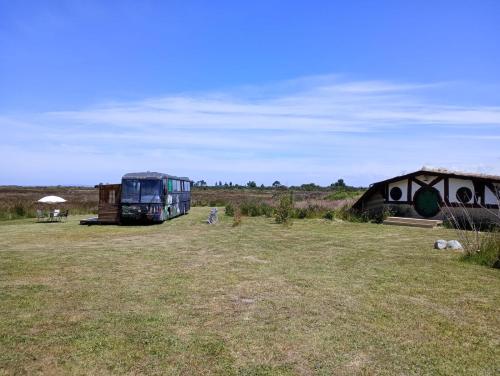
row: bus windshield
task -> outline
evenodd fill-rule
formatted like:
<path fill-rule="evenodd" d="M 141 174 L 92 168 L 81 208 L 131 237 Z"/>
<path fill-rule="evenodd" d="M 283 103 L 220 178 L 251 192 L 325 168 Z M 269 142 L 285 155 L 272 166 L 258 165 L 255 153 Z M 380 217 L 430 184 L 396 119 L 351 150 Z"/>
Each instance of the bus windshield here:
<path fill-rule="evenodd" d="M 144 180 L 129 179 L 123 180 L 122 189 L 122 203 L 161 203 L 161 180 Z"/>
<path fill-rule="evenodd" d="M 141 194 L 140 203 L 161 203 L 161 180 L 142 180 L 141 183 Z"/>
<path fill-rule="evenodd" d="M 139 202 L 140 194 L 140 190 L 141 184 L 139 180 L 123 180 L 122 189 L 122 197 L 121 201 L 125 203 L 137 203 Z"/>

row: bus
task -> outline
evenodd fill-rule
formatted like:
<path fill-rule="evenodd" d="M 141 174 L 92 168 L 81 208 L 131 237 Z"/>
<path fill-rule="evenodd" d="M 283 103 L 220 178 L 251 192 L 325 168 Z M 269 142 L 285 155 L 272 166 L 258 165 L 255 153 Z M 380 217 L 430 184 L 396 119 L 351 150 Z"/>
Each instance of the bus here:
<path fill-rule="evenodd" d="M 190 209 L 191 201 L 191 191 L 192 181 L 186 177 L 178 177 L 162 173 L 154 172 L 140 172 L 136 173 L 127 173 L 122 177 L 121 192 L 121 209 L 120 218 L 122 223 L 133 222 L 138 222 L 161 223 L 169 219 L 188 213 Z"/>

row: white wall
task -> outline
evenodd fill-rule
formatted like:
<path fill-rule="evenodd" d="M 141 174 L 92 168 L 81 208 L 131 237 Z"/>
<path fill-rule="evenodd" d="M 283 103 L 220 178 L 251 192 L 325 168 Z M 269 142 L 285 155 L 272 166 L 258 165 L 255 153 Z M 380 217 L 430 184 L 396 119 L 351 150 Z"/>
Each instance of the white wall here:
<path fill-rule="evenodd" d="M 449 178 L 449 202 L 454 203 L 459 203 L 461 202 L 457 199 L 456 194 L 457 190 L 462 187 L 466 187 L 470 189 L 472 192 L 472 196 L 471 200 L 466 203 L 473 203 L 474 201 L 474 197 L 475 193 L 474 186 L 472 180 L 462 179 L 453 178 Z"/>
<path fill-rule="evenodd" d="M 399 181 L 390 183 L 388 192 L 389 194 L 388 201 L 392 202 L 396 202 L 407 201 L 407 195 L 408 179 L 406 179 Z M 390 196 L 390 192 L 393 187 L 398 187 L 402 190 L 402 194 L 401 199 L 397 201 L 393 200 Z"/>
<path fill-rule="evenodd" d="M 485 204 L 498 205 L 499 203 L 499 199 L 496 197 L 494 192 L 487 187 L 485 187 Z M 496 184 L 495 187 L 497 190 L 497 192 L 500 188 L 500 184 Z"/>

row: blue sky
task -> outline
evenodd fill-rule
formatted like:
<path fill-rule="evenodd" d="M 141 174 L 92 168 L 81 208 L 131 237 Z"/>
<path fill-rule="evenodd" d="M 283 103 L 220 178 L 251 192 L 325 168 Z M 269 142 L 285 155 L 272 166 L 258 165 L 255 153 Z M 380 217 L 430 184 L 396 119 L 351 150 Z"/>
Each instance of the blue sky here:
<path fill-rule="evenodd" d="M 256 1 L 248 2 L 226 1 L 18 1 L 0 1 L 0 184 L 89 184 L 119 181 L 122 173 L 148 169 L 186 175 L 196 180 L 271 183 L 276 179 L 289 185 L 310 182 L 328 184 L 342 177 L 350 184 L 363 185 L 426 165 L 500 174 L 500 1 Z"/>

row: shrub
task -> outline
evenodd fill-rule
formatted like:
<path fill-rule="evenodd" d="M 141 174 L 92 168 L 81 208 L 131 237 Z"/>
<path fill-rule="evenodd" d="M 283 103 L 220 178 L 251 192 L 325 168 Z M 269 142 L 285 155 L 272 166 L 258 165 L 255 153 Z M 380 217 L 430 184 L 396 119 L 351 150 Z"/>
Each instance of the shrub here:
<path fill-rule="evenodd" d="M 261 215 L 263 215 L 269 218 L 274 214 L 274 208 L 268 204 L 266 203 L 261 203 L 260 207 Z"/>
<path fill-rule="evenodd" d="M 354 222 L 368 222 L 370 215 L 368 212 L 359 212 L 354 210 L 350 207 L 351 206 L 347 204 L 342 206 L 335 210 L 334 215 L 334 217 L 345 221 Z"/>
<path fill-rule="evenodd" d="M 14 214 L 18 217 L 24 217 L 26 214 L 26 210 L 24 206 L 20 204 L 17 204 L 14 208 Z"/>
<path fill-rule="evenodd" d="M 333 220 L 334 218 L 334 212 L 332 210 L 328 210 L 328 212 L 327 210 L 323 216 L 323 218 L 329 220 Z"/>
<path fill-rule="evenodd" d="M 253 217 L 265 215 L 267 217 L 271 217 L 274 211 L 273 207 L 268 204 L 263 202 L 259 203 L 253 202 L 245 202 L 239 205 L 241 212 L 241 214 L 245 216 L 249 216 Z"/>
<path fill-rule="evenodd" d="M 241 213 L 238 209 L 234 214 L 233 220 L 232 227 L 236 227 L 240 225 L 242 222 L 242 218 Z"/>
<path fill-rule="evenodd" d="M 232 204 L 227 204 L 225 207 L 225 215 L 232 217 L 234 216 L 235 212 L 235 210 Z"/>
<path fill-rule="evenodd" d="M 462 245 L 464 251 L 463 260 L 473 262 L 482 265 L 486 265 L 491 267 L 500 268 L 500 233 L 497 226 L 500 221 L 500 209 L 498 212 L 489 210 L 485 208 L 493 217 L 487 221 L 483 221 L 476 219 L 470 209 L 464 205 L 462 205 L 455 209 L 446 206 L 444 207 L 448 225 L 454 228 L 458 239 Z M 487 229 L 491 232 L 482 232 Z"/>
<path fill-rule="evenodd" d="M 294 217 L 299 219 L 303 219 L 307 217 L 308 211 L 306 208 L 296 208 L 293 214 Z"/>
<path fill-rule="evenodd" d="M 480 249 L 475 252 L 465 252 L 461 260 L 466 261 L 481 265 L 498 268 L 500 268 L 500 233 L 492 233 L 488 234 L 484 234 L 484 238 L 480 245 Z"/>
<path fill-rule="evenodd" d="M 289 194 L 284 194 L 280 196 L 279 202 L 274 214 L 276 223 L 285 224 L 289 224 L 291 219 L 293 208 L 293 194 L 291 193 Z"/>

